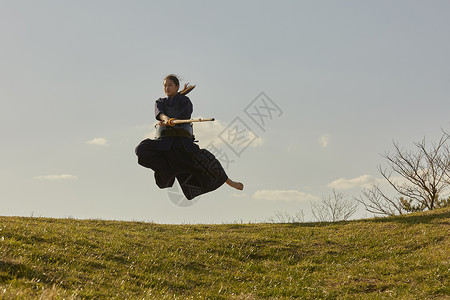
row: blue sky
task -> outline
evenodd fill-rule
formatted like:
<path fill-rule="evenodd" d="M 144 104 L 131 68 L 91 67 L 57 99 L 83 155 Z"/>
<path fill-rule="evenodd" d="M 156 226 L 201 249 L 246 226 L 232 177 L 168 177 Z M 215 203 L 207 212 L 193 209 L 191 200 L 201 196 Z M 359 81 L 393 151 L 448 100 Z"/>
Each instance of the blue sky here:
<path fill-rule="evenodd" d="M 431 141 L 439 137 L 442 129 L 449 129 L 450 67 L 450 2 L 444 1 L 121 1 L 0 1 L 0 136 L 2 140 L 0 162 L 0 198 L 2 215 L 142 220 L 164 223 L 200 223 L 259 222 L 271 218 L 278 212 L 295 213 L 303 209 L 306 219 L 311 219 L 311 204 L 332 193 L 333 188 L 352 197 L 358 197 L 364 185 L 381 180 L 376 167 L 384 162 L 380 154 L 392 149 L 393 139 L 407 148 L 425 136 Z M 169 73 L 178 74 L 184 81 L 198 85 L 189 95 L 194 105 L 194 116 L 215 117 L 215 123 L 196 125 L 194 131 L 202 147 L 214 146 L 232 161 L 225 167 L 229 176 L 244 183 L 245 191 L 237 192 L 225 186 L 196 200 L 187 208 L 175 203 L 176 190 L 159 190 L 154 182 L 152 171 L 138 166 L 133 148 L 143 139 L 152 135 L 154 121 L 153 108 L 155 99 L 163 96 L 162 79 Z M 252 142 L 237 155 L 227 144 L 225 136 L 236 120 L 246 125 Z M 261 92 L 279 109 L 261 128 L 244 112 L 259 105 Z M 355 217 L 370 216 L 361 209 Z"/>

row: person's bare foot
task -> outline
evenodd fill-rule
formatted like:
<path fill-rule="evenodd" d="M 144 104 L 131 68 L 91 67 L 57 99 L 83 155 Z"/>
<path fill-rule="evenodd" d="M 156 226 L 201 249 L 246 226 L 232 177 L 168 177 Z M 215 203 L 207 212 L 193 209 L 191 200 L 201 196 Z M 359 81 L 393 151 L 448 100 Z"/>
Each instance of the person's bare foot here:
<path fill-rule="evenodd" d="M 241 182 L 236 182 L 230 179 L 227 179 L 226 182 L 228 185 L 238 190 L 243 190 L 244 186 Z"/>

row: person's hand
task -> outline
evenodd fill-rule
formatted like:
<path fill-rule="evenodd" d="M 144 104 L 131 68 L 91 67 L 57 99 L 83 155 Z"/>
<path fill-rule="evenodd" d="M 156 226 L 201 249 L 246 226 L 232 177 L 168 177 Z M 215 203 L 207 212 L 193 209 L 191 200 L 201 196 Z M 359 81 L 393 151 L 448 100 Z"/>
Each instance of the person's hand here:
<path fill-rule="evenodd" d="M 164 115 L 162 116 L 161 117 L 161 122 L 160 120 L 159 125 L 164 127 L 165 126 L 169 126 L 169 124 L 170 118 L 168 116 Z"/>
<path fill-rule="evenodd" d="M 178 119 L 172 118 L 171 118 L 167 121 L 166 122 L 166 126 L 173 126 L 176 124 L 172 122 Z"/>

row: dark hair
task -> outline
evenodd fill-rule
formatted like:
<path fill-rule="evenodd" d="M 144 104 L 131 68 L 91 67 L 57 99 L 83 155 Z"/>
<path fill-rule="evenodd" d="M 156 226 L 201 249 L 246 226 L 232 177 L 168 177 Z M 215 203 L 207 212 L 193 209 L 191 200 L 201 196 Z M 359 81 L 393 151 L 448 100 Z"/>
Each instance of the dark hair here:
<path fill-rule="evenodd" d="M 186 83 L 184 86 L 183 90 L 182 90 L 179 92 L 178 93 L 182 95 L 186 95 L 187 94 L 195 88 L 195 85 L 189 85 L 189 83 Z M 169 74 L 163 79 L 166 80 L 168 79 L 174 82 L 176 86 L 180 86 L 179 79 L 177 75 L 173 74 Z"/>

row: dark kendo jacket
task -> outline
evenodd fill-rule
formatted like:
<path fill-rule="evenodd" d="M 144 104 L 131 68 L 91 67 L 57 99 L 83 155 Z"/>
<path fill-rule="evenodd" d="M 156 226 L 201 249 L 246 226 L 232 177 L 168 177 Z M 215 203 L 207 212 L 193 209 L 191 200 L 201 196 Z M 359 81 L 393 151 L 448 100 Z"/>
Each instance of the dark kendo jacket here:
<path fill-rule="evenodd" d="M 199 149 L 198 145 L 194 144 L 194 137 L 191 123 L 186 123 L 184 124 L 177 124 L 173 126 L 157 126 L 157 139 L 159 140 L 158 147 L 159 150 L 169 150 L 176 145 L 182 144 L 186 151 L 191 152 L 196 151 Z M 193 111 L 193 107 L 192 103 L 188 97 L 179 93 L 171 98 L 159 98 L 155 103 L 155 116 L 158 121 L 159 119 L 159 114 L 162 113 L 171 118 L 180 119 L 190 119 Z"/>

